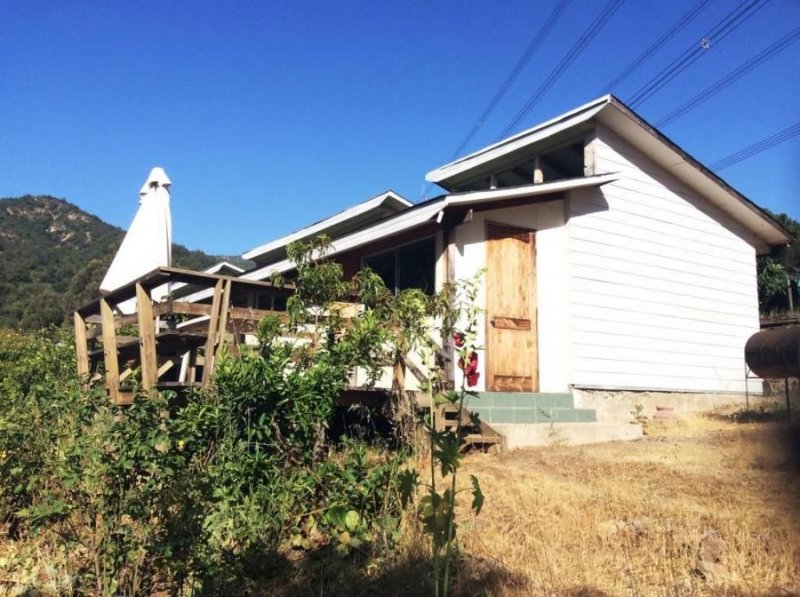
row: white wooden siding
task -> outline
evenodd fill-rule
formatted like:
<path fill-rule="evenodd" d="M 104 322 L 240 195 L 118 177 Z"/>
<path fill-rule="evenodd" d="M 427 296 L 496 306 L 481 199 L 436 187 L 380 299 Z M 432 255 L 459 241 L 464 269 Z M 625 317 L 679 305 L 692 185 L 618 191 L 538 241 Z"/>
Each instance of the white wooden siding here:
<path fill-rule="evenodd" d="M 755 251 L 751 236 L 677 180 L 605 128 L 600 128 L 595 143 L 595 166 L 597 173 L 618 172 L 621 179 L 600 188 L 570 193 L 568 229 L 570 285 L 569 290 L 572 364 L 571 382 L 578 386 L 635 389 L 736 392 L 745 390 L 743 348 L 748 337 L 758 329 Z"/>

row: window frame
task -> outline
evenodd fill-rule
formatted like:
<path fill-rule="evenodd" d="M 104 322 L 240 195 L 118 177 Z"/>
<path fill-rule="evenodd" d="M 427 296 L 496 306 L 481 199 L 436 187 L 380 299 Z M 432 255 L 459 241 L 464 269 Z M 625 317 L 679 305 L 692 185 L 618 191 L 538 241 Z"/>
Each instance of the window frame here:
<path fill-rule="evenodd" d="M 437 235 L 434 233 L 422 237 L 395 245 L 389 248 L 362 255 L 360 259 L 361 270 L 367 267 L 367 260 L 383 256 L 390 253 L 394 255 L 394 273 L 395 281 L 394 288 L 388 289 L 396 296 L 400 291 L 397 286 L 398 274 L 398 267 L 397 252 L 402 249 L 414 245 L 421 244 L 427 241 L 433 241 L 433 263 L 432 267 L 433 275 L 432 285 L 429 293 L 425 290 L 419 289 L 428 294 L 433 295 L 436 293 L 437 259 L 436 248 L 437 250 Z"/>

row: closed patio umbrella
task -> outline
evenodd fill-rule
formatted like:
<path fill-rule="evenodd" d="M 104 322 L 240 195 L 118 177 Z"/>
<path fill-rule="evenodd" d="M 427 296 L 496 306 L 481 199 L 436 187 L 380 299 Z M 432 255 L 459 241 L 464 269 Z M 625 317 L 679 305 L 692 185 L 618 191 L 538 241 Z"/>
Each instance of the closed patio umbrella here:
<path fill-rule="evenodd" d="M 140 197 L 138 210 L 100 286 L 101 293 L 108 293 L 136 279 L 160 266 L 169 266 L 171 262 L 171 252 L 172 238 L 170 204 L 170 190 L 171 182 L 162 168 L 156 167 L 151 170 L 149 177 L 139 192 Z"/>

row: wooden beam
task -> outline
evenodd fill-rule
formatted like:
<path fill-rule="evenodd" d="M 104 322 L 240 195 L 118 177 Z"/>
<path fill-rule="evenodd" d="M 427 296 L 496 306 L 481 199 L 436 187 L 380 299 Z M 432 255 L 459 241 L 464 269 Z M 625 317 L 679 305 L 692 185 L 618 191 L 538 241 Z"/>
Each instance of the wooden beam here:
<path fill-rule="evenodd" d="M 119 380 L 119 367 L 117 351 L 116 330 L 113 311 L 108 302 L 104 298 L 100 300 L 100 308 L 102 320 L 102 332 L 106 387 L 111 401 L 114 405 L 120 403 Z"/>
<path fill-rule="evenodd" d="M 233 320 L 258 321 L 270 316 L 276 316 L 283 322 L 288 321 L 289 317 L 285 311 L 281 311 L 265 310 L 246 307 L 231 307 L 229 310 L 229 318 Z"/>
<path fill-rule="evenodd" d="M 158 379 L 153 308 L 151 297 L 141 284 L 136 284 L 137 309 L 139 333 L 140 359 L 142 375 L 142 387 L 147 392 L 153 390 Z"/>
<path fill-rule="evenodd" d="M 175 365 L 175 361 L 173 359 L 169 359 L 160 366 L 157 371 L 157 376 L 159 379 L 168 371 Z"/>
<path fill-rule="evenodd" d="M 87 332 L 86 322 L 80 314 L 76 311 L 74 314 L 74 329 L 76 352 L 77 368 L 78 374 L 81 380 L 81 385 L 82 389 L 86 389 L 90 371 L 89 362 Z"/>
<path fill-rule="evenodd" d="M 210 315 L 212 311 L 212 305 L 197 303 L 192 303 L 177 301 L 171 301 L 164 304 L 166 308 L 164 309 L 162 314 L 167 313 L 183 314 L 199 316 Z"/>
<path fill-rule="evenodd" d="M 207 387 L 210 381 L 211 373 L 213 367 L 214 355 L 218 325 L 220 304 L 222 300 L 223 286 L 223 280 L 218 280 L 215 286 L 212 304 L 212 308 L 209 322 L 207 330 L 207 340 L 205 346 L 204 363 L 201 387 Z"/>

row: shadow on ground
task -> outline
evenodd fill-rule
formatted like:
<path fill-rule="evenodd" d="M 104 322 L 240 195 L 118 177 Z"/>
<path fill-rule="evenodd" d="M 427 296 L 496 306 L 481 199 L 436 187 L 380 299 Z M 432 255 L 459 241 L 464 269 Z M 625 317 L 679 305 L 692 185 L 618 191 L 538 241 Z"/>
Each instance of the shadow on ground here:
<path fill-rule="evenodd" d="M 261 567 L 268 577 L 257 578 L 227 578 L 224 583 L 217 584 L 212 591 L 214 595 L 267 595 L 279 597 L 318 595 L 329 597 L 346 596 L 351 597 L 368 596 L 433 595 L 433 564 L 427 556 L 399 556 L 382 560 L 369 560 L 365 557 L 352 554 L 344 558 L 337 555 L 333 549 L 327 547 L 307 552 L 297 552 L 296 557 L 271 559 L 270 564 Z M 499 562 L 464 555 L 452 574 L 450 594 L 455 597 L 500 595 L 524 590 L 526 579 L 507 570 Z M 574 596 L 603 597 L 601 592 L 574 592 Z"/>

